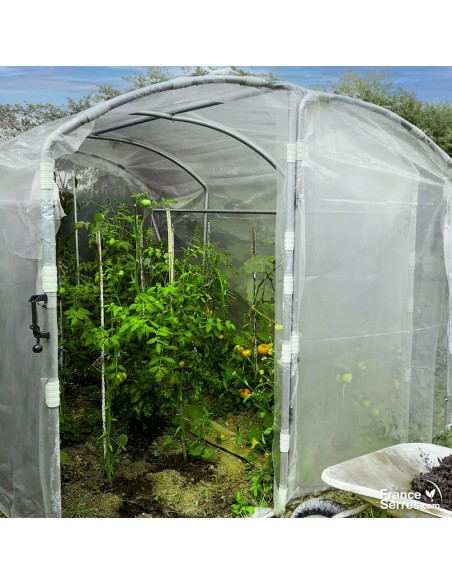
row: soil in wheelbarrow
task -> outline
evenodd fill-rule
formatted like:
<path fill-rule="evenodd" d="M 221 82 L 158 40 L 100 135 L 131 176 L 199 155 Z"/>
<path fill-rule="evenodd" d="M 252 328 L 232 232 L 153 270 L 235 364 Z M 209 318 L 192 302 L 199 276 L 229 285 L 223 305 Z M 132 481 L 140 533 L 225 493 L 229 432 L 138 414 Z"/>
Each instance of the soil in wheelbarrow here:
<path fill-rule="evenodd" d="M 452 455 L 441 460 L 440 465 L 432 468 L 428 471 L 419 475 L 412 480 L 411 487 L 414 491 L 421 494 L 420 501 L 431 504 L 438 504 L 441 508 L 452 511 Z"/>

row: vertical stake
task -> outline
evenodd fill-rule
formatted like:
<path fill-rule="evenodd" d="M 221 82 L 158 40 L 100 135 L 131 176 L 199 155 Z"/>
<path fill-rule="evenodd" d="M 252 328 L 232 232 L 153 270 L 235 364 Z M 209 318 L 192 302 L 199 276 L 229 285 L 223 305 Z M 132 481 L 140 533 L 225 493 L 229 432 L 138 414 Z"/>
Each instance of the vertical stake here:
<path fill-rule="evenodd" d="M 105 374 L 105 351 L 104 344 L 102 344 L 100 360 L 101 358 L 101 395 L 102 403 L 101 407 L 102 411 L 103 439 L 103 446 L 104 458 L 107 453 L 107 442 L 106 433 L 107 429 L 106 424 L 106 397 Z M 103 267 L 102 264 L 102 251 L 101 234 L 99 230 L 96 233 L 96 240 L 98 251 L 99 288 L 100 290 L 99 294 L 100 304 L 100 320 L 101 328 L 104 329 L 105 322 L 104 305 Z"/>

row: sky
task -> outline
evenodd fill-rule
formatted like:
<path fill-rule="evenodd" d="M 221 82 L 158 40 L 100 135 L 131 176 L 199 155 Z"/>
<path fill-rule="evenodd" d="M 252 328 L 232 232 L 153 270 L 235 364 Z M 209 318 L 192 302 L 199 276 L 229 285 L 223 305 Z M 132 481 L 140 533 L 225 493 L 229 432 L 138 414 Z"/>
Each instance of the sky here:
<path fill-rule="evenodd" d="M 0 66 L 0 104 L 21 103 L 25 101 L 32 103 L 52 103 L 56 105 L 65 105 L 67 96 L 76 99 L 82 98 L 102 84 L 108 84 L 120 90 L 124 90 L 130 86 L 123 78 L 129 74 L 145 72 L 145 66 Z M 393 85 L 415 93 L 418 99 L 429 102 L 452 101 L 452 66 L 342 66 L 250 66 L 236 65 L 257 75 L 271 72 L 279 79 L 307 88 L 313 87 L 320 88 L 330 87 L 332 83 L 338 82 L 341 76 L 348 70 L 364 76 L 369 73 L 381 72 Z M 182 74 L 182 68 L 174 65 L 166 67 L 172 74 Z"/>

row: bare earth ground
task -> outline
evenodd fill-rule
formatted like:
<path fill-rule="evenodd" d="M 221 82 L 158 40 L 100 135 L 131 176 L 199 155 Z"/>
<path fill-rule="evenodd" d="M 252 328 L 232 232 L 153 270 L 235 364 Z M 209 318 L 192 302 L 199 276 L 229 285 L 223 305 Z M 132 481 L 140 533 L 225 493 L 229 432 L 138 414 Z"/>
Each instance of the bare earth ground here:
<path fill-rule="evenodd" d="M 231 508 L 236 501 L 236 494 L 249 484 L 248 473 L 251 467 L 246 459 L 249 449 L 236 444 L 236 429 L 243 421 L 231 417 L 229 421 L 223 419 L 221 429 L 223 441 L 213 440 L 214 454 L 210 459 L 194 458 L 184 461 L 180 443 L 174 442 L 164 448 L 165 432 L 155 439 L 139 438 L 126 444 L 127 451 L 119 457 L 115 465 L 111 483 L 105 480 L 102 471 L 102 445 L 97 432 L 92 433 L 81 442 L 70 446 L 63 444 L 62 449 L 66 455 L 61 465 L 63 518 L 95 517 L 136 517 L 201 518 L 236 517 Z M 94 388 L 80 388 L 66 404 L 66 413 L 68 418 L 82 426 L 98 408 L 98 390 Z"/>
<path fill-rule="evenodd" d="M 122 461 L 117 464 L 111 485 L 102 478 L 100 456 L 88 442 L 83 444 L 66 448 L 67 459 L 62 465 L 62 495 L 63 517 L 171 517 L 175 518 L 234 517 L 231 506 L 235 503 L 236 493 L 247 485 L 246 463 L 234 455 L 219 450 L 210 460 L 195 459 L 184 462 L 182 453 L 169 448 L 158 456 L 154 456 L 155 449 L 143 450 L 137 449 L 123 456 Z"/>
<path fill-rule="evenodd" d="M 246 421 L 243 417 L 230 415 L 221 420 L 221 425 L 217 429 L 228 436 L 219 444 L 214 439 L 213 444 L 217 446 L 214 456 L 207 460 L 200 458 L 184 461 L 180 445 L 176 443 L 163 448 L 166 433 L 153 440 L 142 439 L 140 444 L 127 444 L 127 452 L 121 456 L 116 464 L 112 481 L 108 483 L 102 473 L 102 447 L 98 437 L 92 435 L 79 444 L 71 446 L 62 445 L 67 458 L 61 464 L 62 490 L 62 513 L 64 518 L 153 518 L 236 518 L 231 506 L 236 503 L 236 494 L 249 486 L 249 472 L 252 468 L 246 459 L 250 449 L 236 444 L 237 431 L 246 426 Z M 66 405 L 66 410 L 71 419 L 83 425 L 92 411 L 98 410 L 98 389 L 93 387 L 80 389 Z M 352 495 L 334 489 L 308 495 L 288 505 L 284 517 L 288 518 L 301 501 L 318 496 L 332 499 L 350 507 L 362 502 Z M 263 462 L 262 458 L 254 463 L 257 469 Z M 363 516 L 376 516 L 371 511 Z"/>

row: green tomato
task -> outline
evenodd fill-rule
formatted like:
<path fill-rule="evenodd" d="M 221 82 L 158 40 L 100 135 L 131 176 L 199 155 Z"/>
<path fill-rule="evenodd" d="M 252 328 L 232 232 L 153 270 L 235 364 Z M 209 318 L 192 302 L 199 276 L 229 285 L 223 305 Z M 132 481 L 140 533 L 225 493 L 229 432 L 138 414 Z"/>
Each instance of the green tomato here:
<path fill-rule="evenodd" d="M 104 215 L 98 213 L 94 215 L 94 221 L 97 223 L 103 221 L 105 219 Z"/>
<path fill-rule="evenodd" d="M 114 239 L 113 237 L 109 239 L 108 243 L 111 247 L 112 246 L 116 243 L 115 237 Z"/>
<path fill-rule="evenodd" d="M 147 199 L 142 199 L 140 202 L 142 206 L 142 207 L 146 208 L 151 206 L 151 200 Z"/>
<path fill-rule="evenodd" d="M 123 278 L 125 274 L 126 273 L 122 270 L 119 270 L 117 274 L 119 278 Z"/>
<path fill-rule="evenodd" d="M 66 292 L 65 286 L 64 288 L 63 286 L 59 288 L 58 293 L 60 296 L 64 296 Z"/>

